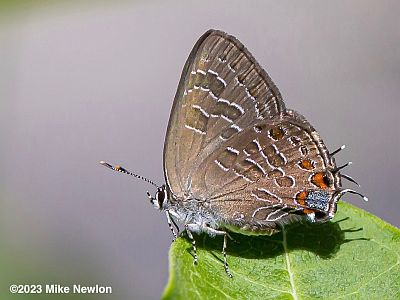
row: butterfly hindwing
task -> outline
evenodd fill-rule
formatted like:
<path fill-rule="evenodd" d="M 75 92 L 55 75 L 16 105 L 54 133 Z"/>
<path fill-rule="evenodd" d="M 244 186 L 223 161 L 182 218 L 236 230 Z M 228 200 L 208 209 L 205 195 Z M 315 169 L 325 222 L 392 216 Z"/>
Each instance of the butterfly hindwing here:
<path fill-rule="evenodd" d="M 192 180 L 193 186 L 199 187 L 198 192 L 207 191 L 203 197 L 211 199 L 211 208 L 221 216 L 234 216 L 230 219 L 225 219 L 225 222 L 232 223 L 255 224 L 268 227 L 279 221 L 284 222 L 297 219 L 298 215 L 317 212 L 325 213 L 329 208 L 328 203 L 339 188 L 339 183 L 334 180 L 332 171 L 335 167 L 334 162 L 326 160 L 327 150 L 318 134 L 302 116 L 290 110 L 286 115 L 275 120 L 259 122 L 248 128 L 207 158 L 197 171 Z M 314 207 L 312 210 L 307 202 L 319 195 L 326 201 L 325 207 Z"/>

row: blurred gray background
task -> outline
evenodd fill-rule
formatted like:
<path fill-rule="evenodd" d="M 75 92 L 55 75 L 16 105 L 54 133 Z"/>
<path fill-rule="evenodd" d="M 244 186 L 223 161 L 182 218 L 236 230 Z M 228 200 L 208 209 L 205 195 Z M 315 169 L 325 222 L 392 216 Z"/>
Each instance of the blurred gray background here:
<path fill-rule="evenodd" d="M 399 184 L 397 180 L 400 164 L 399 96 L 400 92 L 400 1 L 203 1 L 199 2 L 177 1 L 132 2 L 128 1 L 84 1 L 72 3 L 43 1 L 28 5 L 23 1 L 0 6 L 0 173 L 1 207 L 0 211 L 1 299 L 18 299 L 7 292 L 10 283 L 79 283 L 112 285 L 114 295 L 97 299 L 157 299 L 162 292 L 168 277 L 168 253 L 171 237 L 164 215 L 152 209 L 144 192 L 154 189 L 143 182 L 110 171 L 97 164 L 100 159 L 119 164 L 163 184 L 162 153 L 165 133 L 171 106 L 183 65 L 194 43 L 209 28 L 221 29 L 239 38 L 253 54 L 279 87 L 288 107 L 298 110 L 316 127 L 331 151 L 345 143 L 347 148 L 337 156 L 338 163 L 355 162 L 345 171 L 361 183 L 361 191 L 371 199 L 367 204 L 352 194 L 342 198 L 380 217 L 396 226 L 400 225 Z"/>

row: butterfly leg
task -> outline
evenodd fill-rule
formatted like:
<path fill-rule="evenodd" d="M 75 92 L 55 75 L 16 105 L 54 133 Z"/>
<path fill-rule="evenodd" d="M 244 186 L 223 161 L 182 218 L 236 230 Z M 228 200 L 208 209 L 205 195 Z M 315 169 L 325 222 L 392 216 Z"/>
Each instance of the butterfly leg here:
<path fill-rule="evenodd" d="M 210 227 L 205 226 L 202 228 L 204 232 L 205 232 L 212 236 L 219 235 L 223 235 L 224 239 L 223 241 L 223 245 L 222 252 L 224 260 L 224 268 L 227 275 L 232 278 L 233 277 L 231 273 L 228 265 L 226 256 L 227 240 L 228 237 L 232 239 L 232 238 L 227 232 L 219 230 L 214 229 Z"/>
<path fill-rule="evenodd" d="M 224 258 L 224 266 L 226 274 L 231 278 L 232 278 L 232 275 L 229 269 L 228 263 L 227 262 L 226 255 L 227 239 L 228 235 L 225 231 L 224 237 L 222 253 Z"/>
<path fill-rule="evenodd" d="M 168 210 L 166 210 L 165 213 L 166 213 L 167 221 L 169 227 L 174 237 L 173 242 L 174 242 L 179 234 L 179 229 L 175 222 L 174 223 L 173 217 L 172 219 Z M 177 234 L 175 231 L 173 227 L 173 225 L 176 227 L 177 231 Z"/>
<path fill-rule="evenodd" d="M 198 263 L 198 259 L 197 252 L 196 243 L 193 237 L 192 233 L 189 229 L 189 225 L 187 224 L 185 224 L 185 229 L 190 240 L 191 240 L 192 246 L 194 253 L 194 259 L 193 263 L 196 264 Z"/>

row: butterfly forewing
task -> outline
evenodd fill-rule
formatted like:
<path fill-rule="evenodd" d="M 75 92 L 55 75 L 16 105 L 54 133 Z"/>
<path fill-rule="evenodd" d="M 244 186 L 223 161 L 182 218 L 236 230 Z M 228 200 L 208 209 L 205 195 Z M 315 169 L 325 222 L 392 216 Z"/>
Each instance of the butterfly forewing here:
<path fill-rule="evenodd" d="M 279 92 L 267 74 L 238 40 L 220 31 L 208 31 L 199 40 L 194 47 L 185 65 L 171 112 L 164 149 L 164 167 L 167 184 L 175 198 L 182 198 L 190 194 L 196 197 L 203 197 L 203 193 L 210 194 L 210 192 L 202 190 L 198 182 L 194 183 L 193 179 L 199 170 L 200 165 L 209 159 L 210 155 L 224 144 L 228 143 L 245 129 L 252 126 L 255 122 L 263 120 L 271 120 L 285 111 L 284 103 Z"/>

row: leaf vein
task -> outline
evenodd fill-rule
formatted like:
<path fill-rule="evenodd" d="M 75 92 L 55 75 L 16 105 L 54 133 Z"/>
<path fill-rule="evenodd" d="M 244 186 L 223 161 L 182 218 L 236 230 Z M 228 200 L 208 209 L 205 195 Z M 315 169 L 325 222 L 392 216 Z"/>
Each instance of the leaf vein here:
<path fill-rule="evenodd" d="M 287 244 L 287 234 L 285 229 L 284 227 L 282 231 L 283 237 L 283 242 L 282 242 L 284 250 L 287 269 L 289 275 L 289 279 L 291 287 L 291 293 L 293 297 L 294 300 L 297 300 L 298 298 L 294 280 L 294 274 L 291 268 L 291 266 L 289 254 Z"/>

